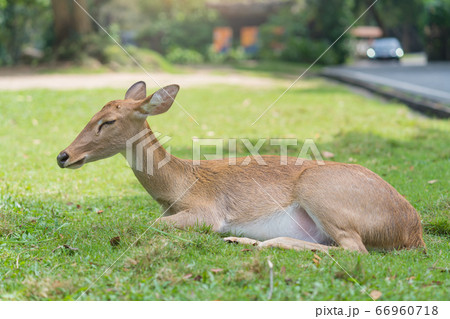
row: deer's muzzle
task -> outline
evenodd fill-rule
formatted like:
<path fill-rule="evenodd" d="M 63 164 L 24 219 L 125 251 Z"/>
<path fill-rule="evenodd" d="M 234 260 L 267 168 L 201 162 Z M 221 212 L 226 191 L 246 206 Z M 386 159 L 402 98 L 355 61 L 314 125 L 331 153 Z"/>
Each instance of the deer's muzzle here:
<path fill-rule="evenodd" d="M 57 161 L 58 165 L 60 168 L 64 168 L 66 163 L 69 158 L 69 155 L 64 151 L 61 151 L 57 157 Z"/>

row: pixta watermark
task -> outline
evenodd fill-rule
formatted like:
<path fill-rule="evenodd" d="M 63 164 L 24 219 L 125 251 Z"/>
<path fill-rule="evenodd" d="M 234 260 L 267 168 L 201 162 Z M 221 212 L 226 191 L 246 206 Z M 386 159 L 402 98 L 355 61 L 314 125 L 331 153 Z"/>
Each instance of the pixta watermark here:
<path fill-rule="evenodd" d="M 253 161 L 258 165 L 268 165 L 264 156 L 259 153 L 265 146 L 270 145 L 271 155 L 279 155 L 279 165 L 291 165 L 294 158 L 294 165 L 302 165 L 305 160 L 315 160 L 318 165 L 324 165 L 325 163 L 318 148 L 312 139 L 305 139 L 303 142 L 293 138 L 278 138 L 268 139 L 264 138 L 251 140 L 247 138 L 230 139 L 218 138 L 192 138 L 192 157 L 193 165 L 201 165 L 201 160 L 225 160 L 230 167 L 234 165 L 247 166 Z M 156 170 L 161 168 L 170 162 L 171 157 L 170 152 L 170 146 L 166 147 L 163 153 L 159 149 L 173 138 L 165 136 L 158 132 L 152 132 L 147 128 L 127 141 L 126 146 L 126 157 L 128 162 L 132 168 L 138 171 L 153 175 Z M 288 156 L 288 149 L 289 147 L 298 149 L 299 145 L 301 148 L 296 157 Z M 238 146 L 242 153 L 248 153 L 248 155 L 238 158 L 237 153 Z M 155 156 L 158 149 L 159 156 Z"/>

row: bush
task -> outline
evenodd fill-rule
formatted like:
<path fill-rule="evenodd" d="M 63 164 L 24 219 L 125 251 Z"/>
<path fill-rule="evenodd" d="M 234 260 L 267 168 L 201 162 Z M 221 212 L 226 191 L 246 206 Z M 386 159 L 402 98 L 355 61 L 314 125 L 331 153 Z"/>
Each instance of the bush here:
<path fill-rule="evenodd" d="M 100 33 L 93 33 L 81 36 L 74 36 L 66 40 L 60 45 L 59 45 L 55 51 L 51 50 L 47 50 L 47 59 L 54 59 L 62 61 L 67 61 L 74 62 L 81 65 L 86 59 L 94 59 L 104 63 L 106 62 L 105 49 L 111 41 L 107 35 L 102 32 Z"/>
<path fill-rule="evenodd" d="M 207 60 L 212 63 L 215 64 L 221 64 L 225 62 L 237 62 L 245 60 L 249 58 L 245 51 L 242 47 L 233 48 L 228 51 L 230 52 L 224 53 L 215 53 L 211 45 L 210 47 L 207 54 Z"/>
<path fill-rule="evenodd" d="M 227 58 L 227 55 L 222 53 L 218 53 L 214 51 L 212 44 L 208 49 L 207 52 L 207 58 L 208 62 L 215 64 L 221 64 L 225 62 Z"/>
<path fill-rule="evenodd" d="M 192 1 L 176 1 L 158 2 L 142 1 L 141 5 L 143 12 L 157 12 L 153 18 L 146 17 L 145 19 L 140 20 L 136 28 L 137 32 L 136 41 L 139 46 L 148 47 L 163 54 L 171 53 L 176 48 L 181 48 L 196 51 L 206 56 L 208 48 L 212 41 L 212 35 L 214 27 L 220 22 L 216 11 L 208 8 L 203 1 L 198 0 Z M 149 21 L 142 23 L 140 21 Z"/>
<path fill-rule="evenodd" d="M 228 61 L 233 62 L 237 62 L 242 61 L 248 59 L 248 55 L 245 52 L 244 48 L 243 47 L 239 47 L 237 48 L 232 48 L 229 53 L 228 60 Z"/>
<path fill-rule="evenodd" d="M 327 41 L 323 40 L 316 40 L 305 38 L 292 38 L 287 41 L 285 49 L 281 52 L 281 57 L 283 60 L 297 62 L 295 61 L 299 61 L 309 63 L 313 62 L 327 49 L 329 45 Z M 339 58 L 335 51 L 330 50 L 317 62 L 320 64 L 326 65 L 339 63 Z"/>
<path fill-rule="evenodd" d="M 177 64 L 200 64 L 204 62 L 204 58 L 201 53 L 198 52 L 193 50 L 180 48 L 181 47 L 177 47 L 169 51 L 169 52 L 166 56 L 166 58 L 169 62 Z"/>
<path fill-rule="evenodd" d="M 173 66 L 167 61 L 158 53 L 154 51 L 147 49 L 140 48 L 133 46 L 126 46 L 125 48 L 130 55 L 136 59 L 146 70 L 151 71 L 156 70 L 160 70 L 168 72 L 173 72 L 174 70 Z M 118 70 L 128 68 L 134 68 L 138 67 L 132 59 L 117 45 L 113 44 L 113 45 L 108 46 L 104 49 L 105 63 L 113 69 Z"/>

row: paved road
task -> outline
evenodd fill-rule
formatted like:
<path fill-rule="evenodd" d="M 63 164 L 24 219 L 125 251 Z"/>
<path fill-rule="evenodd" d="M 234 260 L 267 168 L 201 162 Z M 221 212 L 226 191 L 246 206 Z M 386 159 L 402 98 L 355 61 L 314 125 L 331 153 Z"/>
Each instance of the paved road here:
<path fill-rule="evenodd" d="M 367 63 L 362 66 L 352 66 L 328 68 L 324 71 L 325 75 L 340 76 L 350 78 L 359 82 L 364 82 L 377 85 L 386 86 L 402 91 L 409 94 L 426 98 L 439 103 L 450 105 L 450 63 L 431 63 L 419 66 L 413 65 L 409 66 L 391 62 L 376 62 L 372 63 Z"/>

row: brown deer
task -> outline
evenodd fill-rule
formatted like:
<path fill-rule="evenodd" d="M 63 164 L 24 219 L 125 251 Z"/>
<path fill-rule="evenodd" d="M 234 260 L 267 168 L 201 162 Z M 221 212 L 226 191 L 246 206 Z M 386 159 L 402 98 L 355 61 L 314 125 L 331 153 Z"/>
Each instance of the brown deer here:
<path fill-rule="evenodd" d="M 382 249 L 425 248 L 419 215 L 409 202 L 389 184 L 370 170 L 358 165 L 330 162 L 319 165 L 316 161 L 304 160 L 300 166 L 296 158 L 290 157 L 282 164 L 279 156 L 261 156 L 266 165 L 259 165 L 254 160 L 244 163 L 244 158 L 236 158 L 236 165 L 229 165 L 229 160 L 202 160 L 197 166 L 193 161 L 178 158 L 168 153 L 156 139 L 146 120 L 147 116 L 164 113 L 170 108 L 179 90 L 179 85 L 169 85 L 147 97 L 145 82 L 137 82 L 127 90 L 124 100 L 115 100 L 108 103 L 94 116 L 69 147 L 58 154 L 57 163 L 62 168 L 78 168 L 87 163 L 110 157 L 118 153 L 126 156 L 127 142 L 140 134 L 140 141 L 149 139 L 141 153 L 141 169 L 136 168 L 137 162 L 129 161 L 134 173 L 144 188 L 166 211 L 160 220 L 181 228 L 202 224 L 210 225 L 214 231 L 246 236 L 250 238 L 228 237 L 226 241 L 269 247 L 327 250 L 339 246 L 349 250 L 367 253 L 367 249 Z M 163 166 L 157 164 L 164 160 L 168 163 Z"/>

